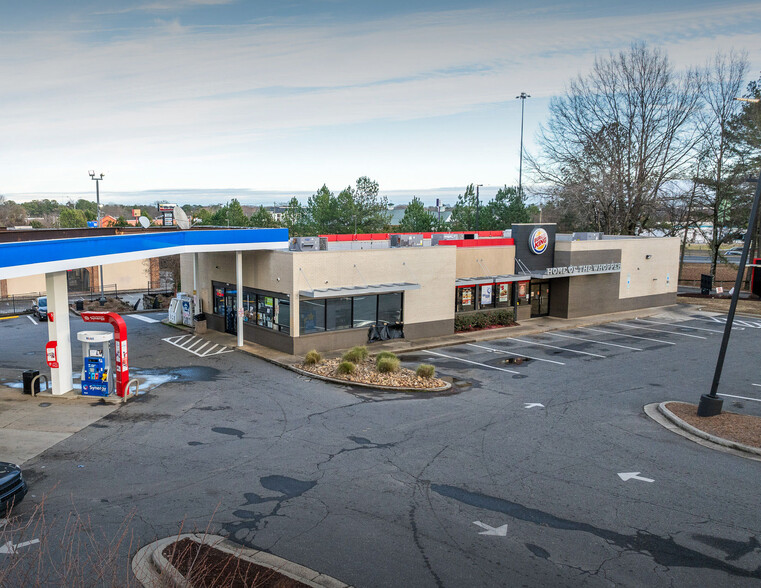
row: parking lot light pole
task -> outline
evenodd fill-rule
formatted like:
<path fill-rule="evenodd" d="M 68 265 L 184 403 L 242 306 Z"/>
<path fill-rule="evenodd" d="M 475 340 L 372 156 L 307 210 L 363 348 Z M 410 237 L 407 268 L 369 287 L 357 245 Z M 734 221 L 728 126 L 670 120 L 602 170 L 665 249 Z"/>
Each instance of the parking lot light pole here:
<path fill-rule="evenodd" d="M 519 197 L 522 197 L 522 176 L 523 146 L 524 118 L 525 99 L 532 97 L 525 92 L 520 92 L 522 93 L 515 98 L 521 100 L 521 122 L 520 145 L 519 181 L 518 192 Z"/>
<path fill-rule="evenodd" d="M 92 180 L 96 181 L 96 228 L 100 228 L 100 221 L 101 217 L 99 197 L 99 182 L 104 178 L 104 174 L 102 172 L 97 178 L 94 171 L 90 169 L 89 174 Z M 104 294 L 104 289 L 103 266 L 99 265 L 100 287 L 100 297 L 99 302 L 101 306 L 105 305 L 106 301 Z"/>
<path fill-rule="evenodd" d="M 476 200 L 475 223 L 475 230 L 478 231 L 479 229 L 479 211 L 480 203 L 479 192 L 479 188 L 484 184 L 476 184 Z"/>
<path fill-rule="evenodd" d="M 747 231 L 744 238 L 744 242 L 739 264 L 738 271 L 732 295 L 716 366 L 710 393 L 701 395 L 697 413 L 701 417 L 713 416 L 721 413 L 723 400 L 717 397 L 717 393 L 727 347 L 731 331 L 749 251 L 751 240 L 750 236 L 755 226 L 761 195 L 761 171 L 758 178 Z"/>

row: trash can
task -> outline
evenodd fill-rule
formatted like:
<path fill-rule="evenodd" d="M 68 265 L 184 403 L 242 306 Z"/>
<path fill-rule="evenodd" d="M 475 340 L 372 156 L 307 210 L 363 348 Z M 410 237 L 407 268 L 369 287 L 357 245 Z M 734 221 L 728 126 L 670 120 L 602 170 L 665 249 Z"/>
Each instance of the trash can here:
<path fill-rule="evenodd" d="M 153 309 L 160 309 L 161 307 L 161 302 L 158 296 L 157 296 L 153 298 L 153 303 L 152 305 Z"/>
<path fill-rule="evenodd" d="M 39 375 L 39 370 L 27 370 L 22 373 L 23 385 L 23 394 L 32 394 L 32 381 L 35 377 Z M 36 379 L 34 386 L 34 391 L 37 395 L 40 391 L 40 379 Z"/>
<path fill-rule="evenodd" d="M 75 301 L 75 309 L 80 312 L 84 310 L 84 300 L 80 300 L 82 299 Z"/>
<path fill-rule="evenodd" d="M 702 295 L 708 295 L 711 293 L 713 278 L 713 276 L 709 274 L 701 274 L 701 279 L 700 286 Z"/>
<path fill-rule="evenodd" d="M 195 333 L 199 335 L 203 334 L 207 332 L 207 325 L 205 313 L 200 313 L 195 315 L 194 316 L 194 325 Z"/>

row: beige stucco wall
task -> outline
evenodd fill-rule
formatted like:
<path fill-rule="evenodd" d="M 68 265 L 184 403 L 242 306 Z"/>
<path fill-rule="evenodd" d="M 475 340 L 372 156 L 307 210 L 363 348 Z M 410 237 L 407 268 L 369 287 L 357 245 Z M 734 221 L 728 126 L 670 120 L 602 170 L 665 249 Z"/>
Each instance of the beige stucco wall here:
<path fill-rule="evenodd" d="M 466 247 L 440 246 L 436 248 L 456 249 L 456 278 L 467 278 L 498 275 L 506 275 L 515 273 L 515 246 Z"/>
<path fill-rule="evenodd" d="M 118 290 L 142 289 L 147 288 L 150 278 L 150 270 L 149 259 L 139 260 L 116 263 L 103 266 L 103 276 L 104 286 L 116 284 Z"/>
<path fill-rule="evenodd" d="M 347 286 L 360 286 L 385 283 L 408 282 L 421 284 L 421 289 L 404 291 L 403 321 L 406 325 L 454 318 L 454 312 L 456 247 L 423 247 L 393 249 L 308 252 L 293 252 L 293 263 L 294 291 Z M 292 316 L 298 316 L 297 295 L 292 298 Z"/>
<path fill-rule="evenodd" d="M 46 283 L 44 274 L 28 276 L 7 279 L 7 296 L 37 293 L 42 293 L 46 291 Z"/>
<path fill-rule="evenodd" d="M 556 241 L 556 251 L 593 251 L 617 249 L 621 251 L 621 270 L 619 278 L 619 298 L 631 298 L 677 292 L 680 242 L 679 237 L 638 237 L 636 238 L 606 239 L 595 241 Z"/>

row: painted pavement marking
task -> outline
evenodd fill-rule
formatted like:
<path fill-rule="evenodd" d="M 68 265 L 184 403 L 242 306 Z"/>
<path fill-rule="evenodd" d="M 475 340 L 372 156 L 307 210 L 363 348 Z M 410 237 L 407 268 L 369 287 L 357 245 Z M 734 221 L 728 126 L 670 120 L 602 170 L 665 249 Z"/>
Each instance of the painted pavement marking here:
<path fill-rule="evenodd" d="M 199 357 L 208 357 L 234 351 L 234 349 L 216 344 L 208 348 L 206 347 L 212 342 L 195 336 L 185 335 L 170 337 L 161 339 L 162 340 Z"/>
<path fill-rule="evenodd" d="M 493 527 L 480 521 L 474 521 L 473 524 L 476 525 L 485 530 L 478 533 L 481 535 L 494 536 L 498 536 L 505 537 L 507 533 L 508 524 L 504 524 L 498 527 Z"/>
<path fill-rule="evenodd" d="M 692 338 L 696 338 L 706 340 L 705 336 L 696 335 L 676 332 L 635 325 L 630 325 L 622 323 L 612 323 L 613 325 L 620 326 L 626 328 L 644 330 L 655 332 Z"/>
<path fill-rule="evenodd" d="M 606 358 L 606 356 L 589 352 L 575 350 L 543 343 L 530 341 L 516 338 L 509 337 L 505 339 L 526 343 L 530 345 L 534 345 L 557 349 L 579 354 L 587 355 L 602 358 Z"/>
<path fill-rule="evenodd" d="M 635 480 L 652 483 L 656 480 L 639 476 L 640 472 L 624 472 L 617 475 L 624 481 Z"/>
<path fill-rule="evenodd" d="M 428 350 L 421 353 L 431 354 L 454 360 L 476 365 L 488 368 L 513 374 L 520 374 L 520 372 L 516 371 L 489 365 L 448 355 L 437 352 L 431 350 Z"/>
<path fill-rule="evenodd" d="M 631 350 L 638 351 L 642 351 L 642 349 L 634 347 L 618 344 L 603 341 L 599 341 L 565 334 L 561 334 L 554 332 L 545 332 L 544 334 L 560 337 L 581 340 L 581 341 L 590 342 L 605 346 L 609 346 L 618 347 Z"/>
<path fill-rule="evenodd" d="M 476 344 L 469 343 L 466 345 L 490 351 L 491 352 L 502 353 L 534 360 L 546 362 L 555 364 L 560 365 L 565 365 L 565 363 L 553 360 L 545 359 L 536 357 L 532 357 L 527 355 L 488 347 Z"/>
<path fill-rule="evenodd" d="M 127 315 L 122 315 L 124 316 L 132 318 L 148 323 L 155 323 L 160 322 L 159 320 L 151 318 L 147 316 L 138 314 L 125 314 Z"/>
<path fill-rule="evenodd" d="M 741 399 L 751 401 L 761 402 L 761 399 L 747 397 L 734 395 L 729 394 L 717 393 L 718 396 L 723 396 L 733 398 Z M 757 384 L 753 384 L 753 385 L 758 386 Z"/>
<path fill-rule="evenodd" d="M 597 329 L 588 327 L 577 327 L 577 329 L 587 330 L 604 334 L 645 340 L 651 341 L 663 344 L 676 345 L 676 343 L 652 338 L 644 337 L 640 336 L 630 335 L 624 333 L 606 330 Z"/>
<path fill-rule="evenodd" d="M 27 318 L 35 325 L 39 324 L 31 317 L 32 316 L 27 315 Z"/>
<path fill-rule="evenodd" d="M 651 324 L 667 326 L 672 326 L 677 328 L 681 328 L 708 332 L 721 334 L 723 331 L 716 330 L 684 325 L 676 323 L 670 322 L 659 322 L 643 319 L 637 318 L 635 320 Z"/>

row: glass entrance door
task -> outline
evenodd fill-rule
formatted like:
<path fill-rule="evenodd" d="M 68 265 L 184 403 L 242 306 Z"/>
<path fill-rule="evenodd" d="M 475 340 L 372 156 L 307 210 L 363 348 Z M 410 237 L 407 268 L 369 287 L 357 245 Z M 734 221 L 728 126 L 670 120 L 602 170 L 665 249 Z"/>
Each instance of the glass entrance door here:
<path fill-rule="evenodd" d="M 533 317 L 549 315 L 550 286 L 549 281 L 532 281 L 530 286 L 531 292 L 531 316 Z"/>
<path fill-rule="evenodd" d="M 232 334 L 237 334 L 237 291 L 233 290 L 225 290 L 224 297 L 225 328 L 225 332 Z"/>

